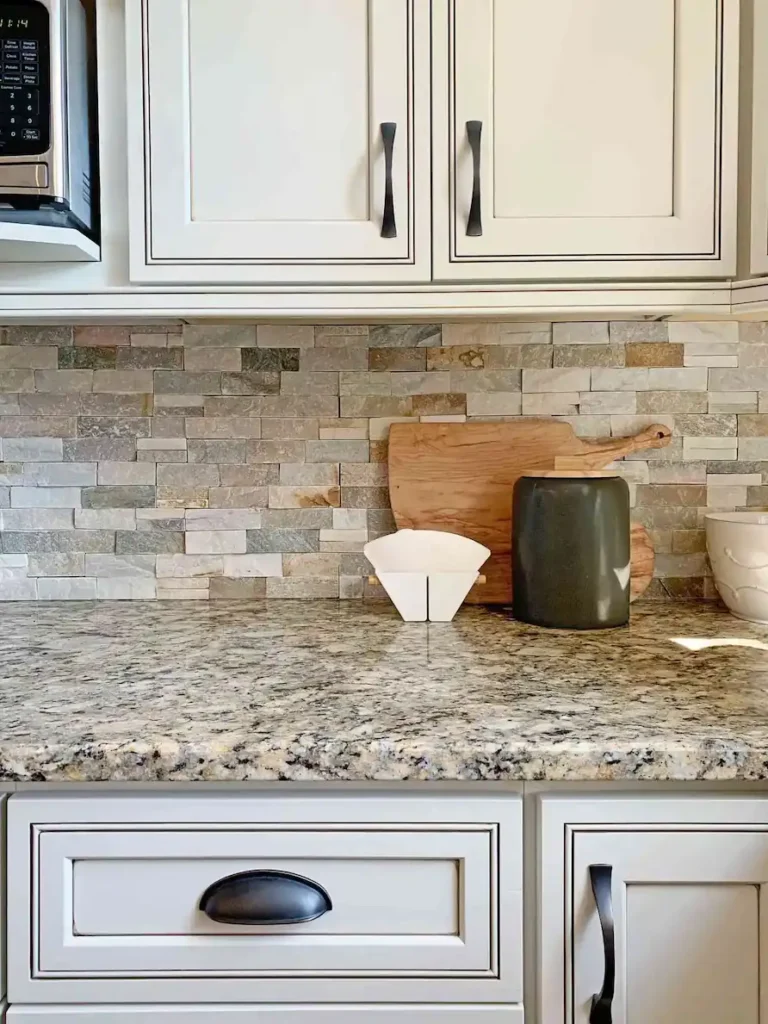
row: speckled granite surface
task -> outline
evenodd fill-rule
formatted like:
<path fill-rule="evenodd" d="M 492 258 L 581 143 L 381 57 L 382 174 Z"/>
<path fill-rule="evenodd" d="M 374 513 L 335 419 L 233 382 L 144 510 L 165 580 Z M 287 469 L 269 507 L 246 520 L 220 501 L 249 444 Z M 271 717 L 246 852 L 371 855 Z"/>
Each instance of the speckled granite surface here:
<path fill-rule="evenodd" d="M 411 780 L 768 779 L 768 651 L 725 646 L 693 654 L 670 641 L 671 637 L 742 637 L 768 640 L 768 632 L 706 605 L 648 605 L 635 612 L 630 629 L 589 634 L 555 633 L 510 622 L 500 613 L 466 609 L 451 625 L 403 624 L 388 607 L 364 607 L 326 602 L 230 604 L 222 601 L 212 607 L 157 603 L 0 605 L 0 777 L 6 780 Z"/>

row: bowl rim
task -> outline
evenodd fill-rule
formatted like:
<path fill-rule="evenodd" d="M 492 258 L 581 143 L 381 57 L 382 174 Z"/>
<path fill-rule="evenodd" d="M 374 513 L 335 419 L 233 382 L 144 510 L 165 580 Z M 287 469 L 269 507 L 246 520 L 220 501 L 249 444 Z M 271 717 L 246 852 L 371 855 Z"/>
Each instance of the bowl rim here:
<path fill-rule="evenodd" d="M 756 510 L 754 511 L 731 511 L 713 512 L 705 514 L 705 520 L 707 521 L 728 523 L 736 525 L 752 526 L 760 528 L 764 528 L 768 527 L 768 510 Z"/>

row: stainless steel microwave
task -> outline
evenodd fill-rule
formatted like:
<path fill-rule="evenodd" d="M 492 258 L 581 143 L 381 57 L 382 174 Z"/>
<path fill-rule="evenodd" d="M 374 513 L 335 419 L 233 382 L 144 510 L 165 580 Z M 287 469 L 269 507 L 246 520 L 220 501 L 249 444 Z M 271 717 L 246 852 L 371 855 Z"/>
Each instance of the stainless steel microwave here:
<path fill-rule="evenodd" d="M 76 227 L 91 233 L 94 227 L 92 185 L 88 33 L 86 13 L 81 0 L 0 0 L 0 219 Z"/>

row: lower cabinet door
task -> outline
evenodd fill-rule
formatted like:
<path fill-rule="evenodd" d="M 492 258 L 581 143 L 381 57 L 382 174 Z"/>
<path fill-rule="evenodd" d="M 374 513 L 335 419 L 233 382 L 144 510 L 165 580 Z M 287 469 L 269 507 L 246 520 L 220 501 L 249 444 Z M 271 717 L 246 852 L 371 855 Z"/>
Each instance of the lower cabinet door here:
<path fill-rule="evenodd" d="M 372 1005 L 324 1006 L 283 1006 L 213 1005 L 204 1007 L 192 1005 L 165 1005 L 119 1006 L 95 1005 L 90 1007 L 30 1006 L 12 1006 L 7 1013 L 7 1024 L 524 1024 L 523 1007 L 479 1006 L 383 1006 Z"/>

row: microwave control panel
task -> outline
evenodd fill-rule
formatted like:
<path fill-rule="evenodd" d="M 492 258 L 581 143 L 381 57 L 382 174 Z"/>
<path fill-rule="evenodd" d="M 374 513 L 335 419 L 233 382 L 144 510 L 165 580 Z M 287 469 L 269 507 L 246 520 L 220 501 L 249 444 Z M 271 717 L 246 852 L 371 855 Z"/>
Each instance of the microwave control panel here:
<path fill-rule="evenodd" d="M 45 153 L 50 148 L 50 70 L 49 15 L 46 7 L 34 0 L 23 3 L 0 4 L 0 157 L 36 156 Z"/>

